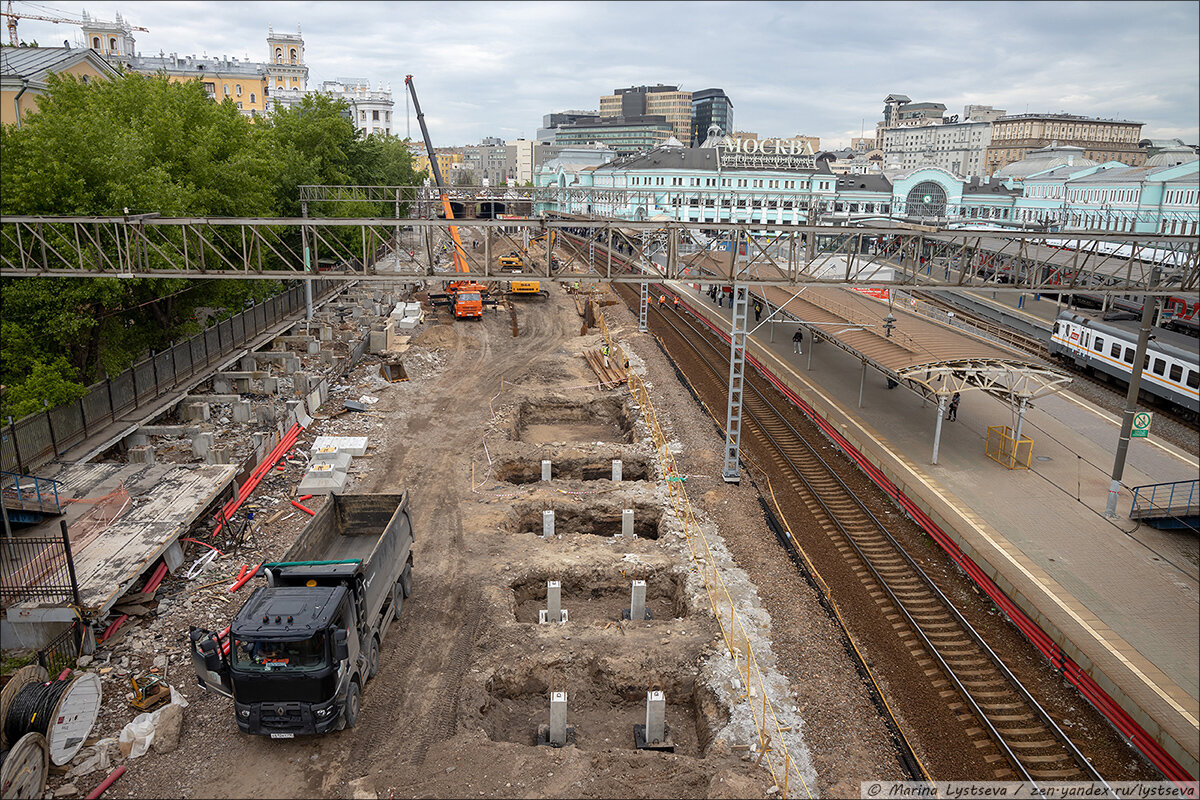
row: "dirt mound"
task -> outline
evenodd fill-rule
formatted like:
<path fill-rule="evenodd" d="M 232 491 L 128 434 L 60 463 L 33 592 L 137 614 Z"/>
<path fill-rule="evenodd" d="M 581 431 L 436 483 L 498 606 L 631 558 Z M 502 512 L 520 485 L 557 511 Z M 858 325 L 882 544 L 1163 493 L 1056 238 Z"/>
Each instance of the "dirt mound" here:
<path fill-rule="evenodd" d="M 452 348 L 457 346 L 459 338 L 452 325 L 444 325 L 439 324 L 430 326 L 412 340 L 420 346 L 428 348 Z"/>

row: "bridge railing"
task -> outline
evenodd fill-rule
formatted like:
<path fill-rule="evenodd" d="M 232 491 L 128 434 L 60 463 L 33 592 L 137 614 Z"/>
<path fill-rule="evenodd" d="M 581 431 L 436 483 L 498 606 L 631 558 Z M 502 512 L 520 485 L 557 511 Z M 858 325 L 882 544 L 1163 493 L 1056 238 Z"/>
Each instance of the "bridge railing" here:
<path fill-rule="evenodd" d="M 1130 513 L 1130 519 L 1139 519 L 1196 514 L 1200 506 L 1200 480 L 1188 480 L 1153 484 L 1133 487 L 1133 501 Z"/>

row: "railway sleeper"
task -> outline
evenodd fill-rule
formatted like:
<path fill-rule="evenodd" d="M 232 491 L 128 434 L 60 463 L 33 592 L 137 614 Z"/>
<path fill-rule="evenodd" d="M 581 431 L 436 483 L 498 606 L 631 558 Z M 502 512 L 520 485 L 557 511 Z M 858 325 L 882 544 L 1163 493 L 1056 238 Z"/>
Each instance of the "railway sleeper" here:
<path fill-rule="evenodd" d="M 1042 740 L 1029 742 L 1025 741 L 1013 741 L 1008 738 L 1008 732 L 1004 732 L 1006 741 L 1009 747 L 1015 749 L 1027 750 L 1044 749 L 1056 749 L 1062 745 L 1056 740 Z"/>

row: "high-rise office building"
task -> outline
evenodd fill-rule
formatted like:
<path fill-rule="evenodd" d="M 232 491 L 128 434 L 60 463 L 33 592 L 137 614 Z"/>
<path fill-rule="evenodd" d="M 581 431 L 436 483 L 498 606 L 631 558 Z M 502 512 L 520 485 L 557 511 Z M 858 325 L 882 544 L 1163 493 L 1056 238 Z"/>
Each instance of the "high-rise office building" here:
<path fill-rule="evenodd" d="M 733 132 L 733 104 L 723 90 L 718 88 L 709 88 L 692 93 L 692 127 L 691 142 L 692 146 L 699 146 L 707 138 L 710 127 L 716 125 L 721 135 Z"/>
<path fill-rule="evenodd" d="M 600 97 L 600 117 L 638 117 L 646 115 L 663 115 L 671 127 L 671 133 L 682 142 L 689 142 L 692 137 L 692 92 L 680 91 L 677 86 L 657 85 L 653 86 L 640 86 L 614 90 L 614 94 Z"/>

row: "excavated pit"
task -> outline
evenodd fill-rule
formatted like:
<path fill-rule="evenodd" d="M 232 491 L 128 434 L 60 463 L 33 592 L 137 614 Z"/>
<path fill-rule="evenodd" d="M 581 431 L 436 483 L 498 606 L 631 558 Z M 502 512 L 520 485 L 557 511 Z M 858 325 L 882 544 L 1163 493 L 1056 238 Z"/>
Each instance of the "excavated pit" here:
<path fill-rule="evenodd" d="M 633 503 L 626 506 L 580 508 L 569 506 L 555 508 L 555 536 L 575 534 L 586 534 L 607 537 L 622 535 L 622 512 L 626 507 L 634 510 L 633 533 L 638 538 L 655 540 L 659 538 L 663 513 L 661 508 L 639 503 Z M 517 534 L 530 533 L 541 536 L 543 532 L 543 511 L 548 510 L 545 506 L 528 504 L 515 507 L 505 527 L 508 532 Z"/>
<path fill-rule="evenodd" d="M 558 580 L 561 584 L 561 606 L 568 611 L 568 627 L 587 625 L 603 625 L 620 620 L 622 611 L 629 609 L 631 598 L 631 582 L 637 575 L 631 575 L 628 580 L 603 578 L 593 574 L 555 574 L 547 573 L 529 577 L 511 584 L 516 621 L 523 623 L 539 623 L 539 611 L 546 609 L 546 580 Z M 660 573 L 646 576 L 646 607 L 651 611 L 652 619 L 644 624 L 669 625 L 672 621 L 687 616 L 688 609 L 682 576 L 672 573 Z"/>
<path fill-rule="evenodd" d="M 497 671 L 486 681 L 487 699 L 481 709 L 484 730 L 490 739 L 535 747 L 538 726 L 549 723 L 549 690 L 567 691 L 567 725 L 574 727 L 574 747 L 587 751 L 634 747 L 634 725 L 645 723 L 646 693 L 652 682 L 666 694 L 665 720 L 677 754 L 703 758 L 714 736 L 728 721 L 728 711 L 708 688 L 697 684 L 691 668 L 659 670 L 655 675 L 614 673 L 609 664 L 594 660 L 574 663 L 564 671 L 562 664 L 550 665 L 519 663 Z"/>
<path fill-rule="evenodd" d="M 612 458 L 601 459 L 593 458 L 552 460 L 551 473 L 552 480 L 579 480 L 583 481 L 612 480 Z M 541 459 L 520 459 L 514 458 L 496 462 L 495 473 L 497 480 L 513 484 L 525 484 L 539 482 L 541 478 Z M 642 457 L 622 458 L 622 482 L 653 480 L 655 473 L 650 464 Z"/>
<path fill-rule="evenodd" d="M 583 403 L 548 399 L 524 402 L 517 408 L 515 438 L 523 442 L 540 445 L 555 443 L 574 444 L 605 442 L 633 442 L 633 425 L 626 403 L 618 397 L 606 397 Z"/>

